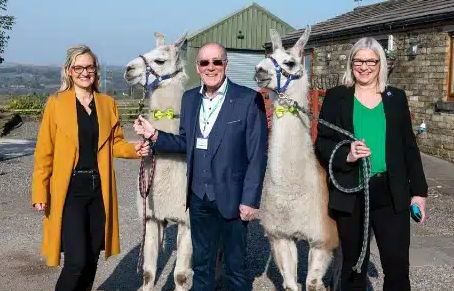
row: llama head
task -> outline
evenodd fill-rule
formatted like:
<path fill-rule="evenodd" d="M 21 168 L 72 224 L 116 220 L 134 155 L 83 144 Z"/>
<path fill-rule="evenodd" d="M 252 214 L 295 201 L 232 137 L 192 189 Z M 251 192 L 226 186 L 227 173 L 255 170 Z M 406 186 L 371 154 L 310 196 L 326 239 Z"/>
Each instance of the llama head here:
<path fill-rule="evenodd" d="M 290 76 L 294 76 L 305 81 L 307 84 L 307 78 L 305 69 L 302 61 L 303 57 L 304 48 L 309 38 L 310 32 L 310 27 L 308 26 L 301 37 L 297 41 L 294 46 L 288 49 L 284 49 L 281 38 L 276 30 L 270 28 L 270 34 L 272 45 L 272 53 L 266 58 L 259 62 L 255 69 L 255 79 L 259 87 L 266 88 L 276 91 L 284 86 Z M 281 68 L 282 73 L 280 73 L 280 84 L 278 84 L 278 80 L 277 65 Z M 296 82 L 290 81 L 288 85 L 287 89 L 291 89 Z M 272 61 L 275 60 L 276 64 Z"/>
<path fill-rule="evenodd" d="M 186 39 L 186 33 L 173 44 L 165 45 L 165 37 L 160 33 L 155 33 L 156 43 L 156 47 L 150 51 L 141 55 L 143 57 L 137 57 L 128 63 L 124 75 L 125 79 L 129 85 L 141 84 L 143 86 L 150 84 L 159 76 L 164 76 L 168 75 L 173 77 L 181 74 L 175 72 L 183 72 L 182 76 L 185 76 L 184 71 L 184 63 L 181 56 L 181 51 Z M 170 82 L 172 78 L 165 80 L 163 80 L 160 86 L 164 86 Z M 148 78 L 148 83 L 146 79 L 147 65 L 149 66 L 148 71 L 151 71 Z"/>

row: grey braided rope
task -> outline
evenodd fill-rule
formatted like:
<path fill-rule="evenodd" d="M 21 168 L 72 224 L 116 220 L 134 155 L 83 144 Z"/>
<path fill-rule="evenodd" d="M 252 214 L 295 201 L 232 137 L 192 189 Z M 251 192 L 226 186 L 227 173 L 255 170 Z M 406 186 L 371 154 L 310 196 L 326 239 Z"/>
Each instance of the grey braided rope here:
<path fill-rule="evenodd" d="M 279 94 L 279 102 L 281 105 L 292 106 L 302 113 L 306 114 L 309 118 L 318 122 L 323 125 L 348 137 L 350 139 L 343 140 L 336 145 L 330 155 L 328 170 L 330 179 L 335 187 L 342 192 L 350 194 L 353 193 L 358 192 L 364 189 L 364 211 L 363 234 L 363 238 L 361 250 L 359 257 L 355 265 L 351 268 L 358 273 L 361 273 L 361 269 L 367 252 L 367 248 L 369 237 L 369 226 L 370 216 L 369 212 L 370 206 L 369 184 L 370 176 L 370 157 L 361 158 L 362 164 L 362 180 L 357 187 L 350 188 L 346 188 L 340 185 L 334 177 L 333 166 L 333 160 L 336 153 L 342 145 L 350 144 L 352 141 L 359 141 L 359 139 L 355 138 L 352 133 L 324 120 L 314 116 L 312 113 L 303 108 L 294 100 L 283 94 Z"/>

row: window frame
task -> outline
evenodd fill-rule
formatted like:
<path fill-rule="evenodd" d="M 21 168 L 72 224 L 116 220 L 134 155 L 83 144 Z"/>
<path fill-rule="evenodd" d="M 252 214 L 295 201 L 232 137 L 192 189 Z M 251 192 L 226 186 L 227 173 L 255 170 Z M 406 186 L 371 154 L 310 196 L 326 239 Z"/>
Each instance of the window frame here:
<path fill-rule="evenodd" d="M 447 101 L 454 101 L 454 33 L 449 34 L 450 39 L 450 43 L 448 55 L 449 59 L 448 83 L 447 94 Z"/>
<path fill-rule="evenodd" d="M 302 61 L 304 68 L 304 69 L 308 69 L 306 72 L 308 79 L 310 85 L 312 78 L 313 74 L 314 56 L 314 49 L 312 48 L 305 48 L 303 54 Z M 306 61 L 307 57 L 309 59 L 310 63 L 308 67 L 307 66 Z"/>

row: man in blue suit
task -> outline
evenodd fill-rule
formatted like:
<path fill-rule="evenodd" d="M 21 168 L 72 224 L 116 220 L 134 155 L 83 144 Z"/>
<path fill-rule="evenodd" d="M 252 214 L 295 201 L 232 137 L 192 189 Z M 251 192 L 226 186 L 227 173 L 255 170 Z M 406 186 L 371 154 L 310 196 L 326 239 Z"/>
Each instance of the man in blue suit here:
<path fill-rule="evenodd" d="M 202 82 L 202 86 L 186 91 L 182 97 L 179 136 L 157 130 L 147 121 L 141 117 L 135 124 L 136 132 L 151 139 L 157 152 L 185 152 L 187 159 L 187 205 L 190 209 L 191 234 L 193 247 L 193 290 L 200 291 L 215 290 L 214 269 L 219 242 L 222 242 L 226 267 L 225 273 L 230 290 L 252 290 L 252 281 L 248 275 L 246 264 L 247 223 L 255 216 L 260 203 L 263 182 L 267 161 L 267 142 L 268 138 L 264 105 L 261 95 L 251 89 L 235 84 L 226 78 L 227 57 L 225 48 L 217 43 L 207 43 L 199 49 L 197 60 L 197 70 Z"/>

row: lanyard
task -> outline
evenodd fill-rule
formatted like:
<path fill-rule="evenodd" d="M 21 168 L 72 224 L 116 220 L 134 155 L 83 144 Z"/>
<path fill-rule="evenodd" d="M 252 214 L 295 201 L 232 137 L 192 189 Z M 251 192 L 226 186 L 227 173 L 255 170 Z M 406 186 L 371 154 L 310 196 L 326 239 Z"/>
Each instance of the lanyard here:
<path fill-rule="evenodd" d="M 227 85 L 222 96 L 220 97 L 218 101 L 213 107 L 213 109 L 208 112 L 208 116 L 207 117 L 203 100 L 202 101 L 202 112 L 203 126 L 202 133 L 204 137 L 205 135 L 205 133 L 206 127 L 209 122 L 209 120 L 212 115 L 216 110 L 221 103 L 225 98 L 228 88 L 228 83 Z"/>

